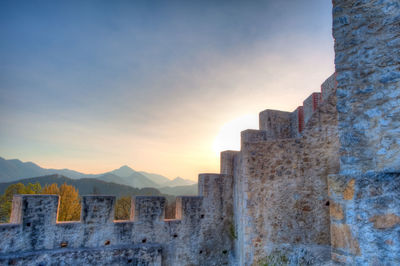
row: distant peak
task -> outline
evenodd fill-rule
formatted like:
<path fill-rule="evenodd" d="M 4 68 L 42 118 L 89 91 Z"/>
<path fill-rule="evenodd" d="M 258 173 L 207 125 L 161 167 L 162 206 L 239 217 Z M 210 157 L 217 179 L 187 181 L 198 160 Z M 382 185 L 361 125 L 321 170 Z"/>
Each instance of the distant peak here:
<path fill-rule="evenodd" d="M 127 177 L 131 175 L 136 172 L 136 171 L 129 167 L 130 166 L 124 165 L 122 166 L 121 167 L 110 172 L 111 173 L 121 177 Z"/>
<path fill-rule="evenodd" d="M 124 165 L 120 167 L 119 170 L 132 170 L 133 172 L 133 169 L 127 165 Z"/>

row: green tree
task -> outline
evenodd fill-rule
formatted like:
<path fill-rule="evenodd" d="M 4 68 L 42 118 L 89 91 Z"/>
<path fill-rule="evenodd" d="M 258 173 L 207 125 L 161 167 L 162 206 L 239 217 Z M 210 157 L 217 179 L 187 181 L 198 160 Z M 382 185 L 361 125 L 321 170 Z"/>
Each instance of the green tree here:
<path fill-rule="evenodd" d="M 60 196 L 60 203 L 58 217 L 58 221 L 76 221 L 80 219 L 81 206 L 80 202 L 79 193 L 77 189 L 73 186 L 65 183 L 59 187 L 57 184 L 46 185 L 41 192 L 41 194 L 55 194 Z"/>
<path fill-rule="evenodd" d="M 38 194 L 42 189 L 40 184 L 39 183 L 33 184 L 29 183 L 29 184 L 25 186 L 24 184 L 20 183 L 10 185 L 5 192 L 0 198 L 0 223 L 4 223 L 9 222 L 10 217 L 11 213 L 12 204 L 13 196 L 17 194 Z"/>
<path fill-rule="evenodd" d="M 5 192 L 0 198 L 0 223 L 5 223 L 9 222 L 11 212 L 13 196 L 17 194 L 55 194 L 60 196 L 60 203 L 58 217 L 58 221 L 74 221 L 79 220 L 81 208 L 79 195 L 78 190 L 74 187 L 70 185 L 64 184 L 59 187 L 57 184 L 46 185 L 43 189 L 39 183 L 32 184 L 30 183 L 26 185 L 20 183 L 10 185 Z"/>
<path fill-rule="evenodd" d="M 125 197 L 121 197 L 121 198 L 117 200 L 115 207 L 115 219 L 118 220 L 128 220 L 130 219 L 131 203 L 131 197 L 127 196 Z"/>
<path fill-rule="evenodd" d="M 58 195 L 60 194 L 60 190 L 57 184 L 56 183 L 54 183 L 50 185 L 47 185 L 47 183 L 43 189 L 40 194 L 54 194 Z"/>

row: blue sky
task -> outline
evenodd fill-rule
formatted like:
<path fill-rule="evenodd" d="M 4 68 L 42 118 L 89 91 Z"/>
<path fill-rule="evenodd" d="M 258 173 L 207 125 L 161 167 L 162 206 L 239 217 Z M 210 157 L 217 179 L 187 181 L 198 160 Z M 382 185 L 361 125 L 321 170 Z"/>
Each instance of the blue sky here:
<path fill-rule="evenodd" d="M 331 1 L 311 0 L 267 1 L 0 1 L 0 35 L 0 156 L 38 162 L 42 167 L 69 168 L 90 173 L 102 172 L 127 164 L 135 169 L 156 172 L 171 177 L 179 176 L 195 179 L 198 172 L 218 171 L 218 156 L 213 150 L 213 142 L 223 125 L 243 115 L 254 115 L 265 109 L 293 110 L 334 71 L 333 56 L 333 40 L 331 34 Z"/>

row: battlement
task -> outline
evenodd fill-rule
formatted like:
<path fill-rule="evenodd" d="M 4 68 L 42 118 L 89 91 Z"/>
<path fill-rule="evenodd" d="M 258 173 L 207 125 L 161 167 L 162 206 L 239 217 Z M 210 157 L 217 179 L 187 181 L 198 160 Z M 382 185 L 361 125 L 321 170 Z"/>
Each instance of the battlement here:
<path fill-rule="evenodd" d="M 235 246 L 238 265 L 261 264 L 270 264 L 264 259 L 272 257 L 276 253 L 284 255 L 289 265 L 297 265 L 308 262 L 319 265 L 330 258 L 329 204 L 326 190 L 328 173 L 336 173 L 338 168 L 338 144 L 335 75 L 331 75 L 321 86 L 322 91 L 313 93 L 303 101 L 302 105 L 292 112 L 287 112 L 267 109 L 259 113 L 259 130 L 246 130 L 241 132 L 241 150 L 237 152 L 227 151 L 221 153 L 221 172 L 234 175 L 234 204 L 235 230 L 238 236 Z"/>
<path fill-rule="evenodd" d="M 220 155 L 220 172 L 221 174 L 232 175 L 234 174 L 233 171 L 234 160 L 235 156 L 239 154 L 239 151 L 222 151 Z"/>
<path fill-rule="evenodd" d="M 333 5 L 333 36 L 335 40 L 335 60 L 336 72 L 321 85 L 321 92 L 312 93 L 294 112 L 267 110 L 260 113 L 260 130 L 246 130 L 241 133 L 241 151 L 226 151 L 221 153 L 221 174 L 200 174 L 199 179 L 199 197 L 177 197 L 176 202 L 176 219 L 164 220 L 166 200 L 162 197 L 135 197 L 132 201 L 130 220 L 114 221 L 115 196 L 83 196 L 81 222 L 57 222 L 58 195 L 18 195 L 13 198 L 11 223 L 0 225 L 0 265 L 222 265 L 268 265 L 272 264 L 303 265 L 400 265 L 400 155 L 400 114 L 398 106 L 400 77 L 398 67 L 400 62 L 398 25 L 400 8 L 396 0 L 380 1 L 360 1 L 334 0 Z"/>
<path fill-rule="evenodd" d="M 201 265 L 225 265 L 233 255 L 232 247 L 236 233 L 247 236 L 245 226 L 233 222 L 234 204 L 242 206 L 238 213 L 242 214 L 265 199 L 257 199 L 245 204 L 245 200 L 251 193 L 242 199 L 237 198 L 251 188 L 261 189 L 265 186 L 257 183 L 265 171 L 269 172 L 270 184 L 274 184 L 275 173 L 280 183 L 284 181 L 292 166 L 284 168 L 279 160 L 275 163 L 276 158 L 285 158 L 286 162 L 294 161 L 299 165 L 303 159 L 297 156 L 308 142 L 300 143 L 297 139 L 304 136 L 308 124 L 318 109 L 329 102 L 329 97 L 334 91 L 334 75 L 321 85 L 322 93 L 312 93 L 293 113 L 267 109 L 259 114 L 260 129 L 241 131 L 242 145 L 241 151 L 226 151 L 221 153 L 219 174 L 210 173 L 200 174 L 198 182 L 198 196 L 182 196 L 176 198 L 175 219 L 165 219 L 166 198 L 156 196 L 137 196 L 132 198 L 130 216 L 128 220 L 114 220 L 116 197 L 104 195 L 93 195 L 83 196 L 81 200 L 82 209 L 80 221 L 70 222 L 57 222 L 59 197 L 55 195 L 16 195 L 13 200 L 10 224 L 0 225 L 0 263 L 19 263 L 30 254 L 35 254 L 42 259 L 37 263 L 58 262 L 67 256 L 75 256 L 84 252 L 88 257 L 78 261 L 82 264 L 88 264 L 92 255 L 96 254 L 106 261 L 106 255 L 116 251 L 126 255 L 129 260 L 151 265 L 180 265 L 183 260 L 186 264 Z M 271 197 L 269 203 L 263 204 L 259 211 L 266 207 L 270 211 L 283 208 Z M 269 161 L 267 165 L 257 161 L 257 157 Z M 309 195 L 296 192 L 302 198 L 307 199 Z M 298 189 L 291 188 L 293 194 Z M 314 122 L 325 119 L 313 119 Z M 269 144 L 265 147 L 259 144 Z M 284 155 L 279 155 L 282 149 Z M 264 229 L 272 233 L 271 229 Z M 245 175 L 256 175 L 251 177 Z"/>
<path fill-rule="evenodd" d="M 52 251 L 47 256 L 57 256 L 62 253 L 74 254 L 80 250 L 85 250 L 88 254 L 100 248 L 116 250 L 121 249 L 131 254 L 133 260 L 142 260 L 148 263 L 162 260 L 167 261 L 169 265 L 177 264 L 183 258 L 194 262 L 203 261 L 213 263 L 211 257 L 216 256 L 220 257 L 215 261 L 227 260 L 228 255 L 221 257 L 222 250 L 228 250 L 229 241 L 222 243 L 219 235 L 217 239 L 208 238 L 208 242 L 213 248 L 207 246 L 208 256 L 201 255 L 199 249 L 204 248 L 200 244 L 206 231 L 212 229 L 218 222 L 231 220 L 231 216 L 227 215 L 227 209 L 232 213 L 232 176 L 217 174 L 200 174 L 199 179 L 199 188 L 200 196 L 181 196 L 176 198 L 176 219 L 165 219 L 165 209 L 167 202 L 164 197 L 152 196 L 137 196 L 132 198 L 130 220 L 114 220 L 114 214 L 116 200 L 115 196 L 97 195 L 82 196 L 81 221 L 71 222 L 58 222 L 59 195 L 18 195 L 14 196 L 10 223 L 0 225 L 0 264 L 12 261 L 20 261 L 26 254 L 40 250 L 41 252 Z M 127 245 L 134 245 L 131 250 L 125 250 Z M 158 248 L 146 248 L 148 244 Z M 217 246 L 218 254 L 212 254 Z"/>
<path fill-rule="evenodd" d="M 303 101 L 303 105 L 296 108 L 293 112 L 288 112 L 268 109 L 259 113 L 259 129 L 261 132 L 245 130 L 242 134 L 242 143 L 255 142 L 275 139 L 296 138 L 300 137 L 307 124 L 320 105 L 330 97 L 336 90 L 336 75 L 332 74 L 321 86 L 321 92 L 315 92 L 313 93 Z"/>

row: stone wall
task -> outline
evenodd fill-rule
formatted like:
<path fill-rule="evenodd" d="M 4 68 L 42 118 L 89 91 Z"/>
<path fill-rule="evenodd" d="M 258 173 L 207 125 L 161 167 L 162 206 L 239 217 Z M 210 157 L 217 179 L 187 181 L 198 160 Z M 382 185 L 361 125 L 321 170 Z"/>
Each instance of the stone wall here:
<path fill-rule="evenodd" d="M 168 220 L 164 219 L 166 200 L 162 197 L 139 196 L 132 199 L 131 219 L 127 221 L 114 221 L 114 209 L 115 197 L 109 196 L 83 196 L 81 222 L 56 222 L 59 200 L 57 195 L 20 195 L 14 197 L 11 219 L 11 223 L 0 225 L 0 264 L 23 265 L 67 264 L 88 265 L 210 265 L 227 265 L 232 256 L 232 237 L 231 233 L 233 209 L 232 188 L 232 175 L 202 174 L 199 178 L 199 187 L 200 197 L 178 197 L 176 204 L 176 219 Z"/>
<path fill-rule="evenodd" d="M 396 0 L 377 0 L 363 1 L 335 0 L 333 10 L 333 33 L 335 40 L 335 59 L 337 78 L 337 95 L 338 127 L 340 139 L 340 174 L 330 176 L 329 189 L 332 205 L 331 231 L 332 235 L 332 259 L 351 265 L 357 264 L 384 265 L 400 265 L 400 257 L 400 130 L 400 2 Z"/>
<path fill-rule="evenodd" d="M 129 221 L 113 221 L 115 197 L 103 196 L 83 196 L 81 222 L 56 222 L 59 197 L 51 195 L 21 195 L 14 198 L 10 224 L 0 225 L 0 264 L 25 265 L 59 264 L 138 265 L 319 265 L 330 264 L 330 260 L 347 265 L 400 265 L 400 23 L 400 0 L 333 0 L 333 35 L 335 39 L 335 56 L 336 72 L 321 85 L 321 93 L 313 93 L 293 112 L 266 110 L 260 113 L 260 130 L 246 130 L 241 133 L 241 150 L 221 152 L 221 174 L 200 174 L 199 179 L 199 197 L 178 197 L 176 203 L 176 219 L 164 220 L 166 200 L 161 197 L 137 197 L 132 200 L 131 217 Z"/>
<path fill-rule="evenodd" d="M 318 102 L 305 103 L 305 108 L 310 108 L 309 118 L 303 132 L 298 133 L 300 137 L 292 136 L 286 132 L 293 132 L 290 126 L 298 124 L 299 120 L 295 119 L 295 124 L 290 118 L 294 113 L 297 117 L 297 110 L 292 113 L 267 110 L 260 113 L 260 126 L 267 124 L 259 130 L 247 130 L 242 133 L 242 144 L 241 151 L 234 153 L 230 151 L 222 153 L 221 158 L 230 158 L 221 161 L 221 168 L 230 173 L 234 172 L 234 200 L 235 234 L 237 238 L 235 242 L 235 255 L 239 265 L 255 265 L 277 261 L 288 262 L 294 265 L 305 263 L 321 263 L 330 260 L 330 221 L 327 178 L 329 174 L 337 173 L 339 169 L 336 99 L 333 88 L 329 88 L 332 93 L 322 103 L 319 92 L 312 94 L 309 98 L 318 97 Z M 232 170 L 225 170 L 231 166 Z M 272 133 L 266 132 L 272 129 Z M 268 123 L 261 121 L 265 119 Z"/>

